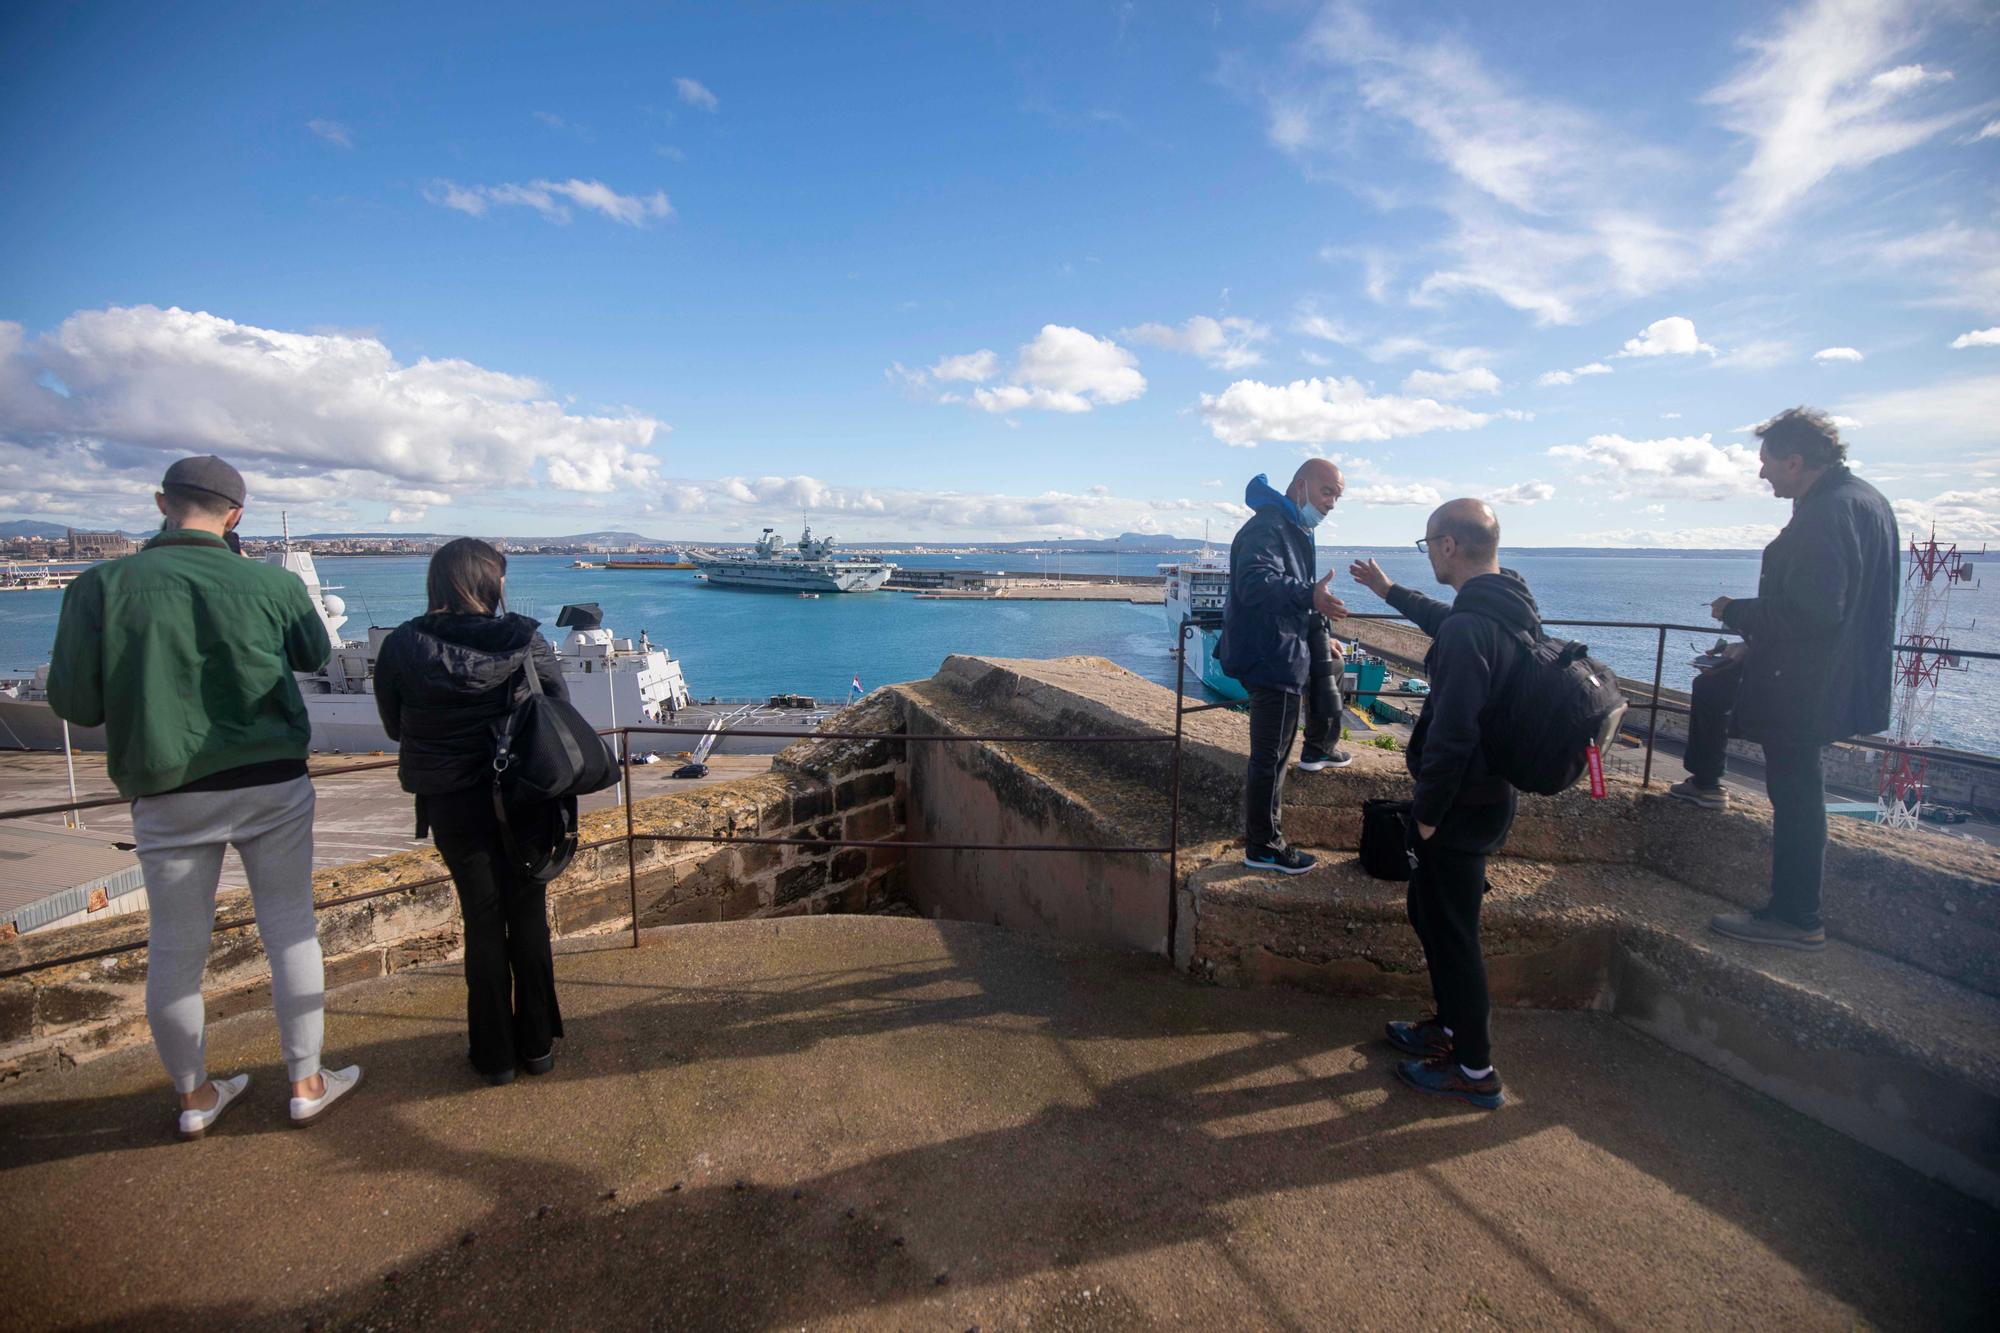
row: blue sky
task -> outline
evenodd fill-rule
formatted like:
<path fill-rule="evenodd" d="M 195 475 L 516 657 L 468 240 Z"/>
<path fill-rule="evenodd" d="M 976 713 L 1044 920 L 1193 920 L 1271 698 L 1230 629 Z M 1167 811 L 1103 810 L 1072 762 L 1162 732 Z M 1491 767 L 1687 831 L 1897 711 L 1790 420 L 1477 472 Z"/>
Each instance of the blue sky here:
<path fill-rule="evenodd" d="M 1836 412 L 1857 462 L 1917 522 L 1972 540 L 2000 534 L 2000 10 L 1991 4 L 1808 0 L 1788 5 L 1158 4 L 527 6 L 9 5 L 0 33 L 0 516 L 143 525 L 164 463 L 184 451 L 222 452 L 249 473 L 257 509 L 290 508 L 297 526 L 531 534 L 619 527 L 667 537 L 739 538 L 811 511 L 846 540 L 1000 538 L 1233 528 L 1250 474 L 1285 478 L 1309 452 L 1340 458 L 1350 484 L 1331 541 L 1403 542 L 1441 497 L 1490 495 L 1513 543 L 1759 546 L 1784 516 L 1757 481 L 1749 425 L 1800 401 Z"/>

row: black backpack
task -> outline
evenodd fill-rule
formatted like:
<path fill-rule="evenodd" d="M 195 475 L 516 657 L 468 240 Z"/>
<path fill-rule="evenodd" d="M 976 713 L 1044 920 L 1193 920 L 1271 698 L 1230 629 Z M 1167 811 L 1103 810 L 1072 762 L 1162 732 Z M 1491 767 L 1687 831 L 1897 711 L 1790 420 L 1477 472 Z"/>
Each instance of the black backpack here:
<path fill-rule="evenodd" d="M 1504 687 L 1481 716 L 1483 752 L 1490 771 L 1520 791 L 1552 796 L 1568 789 L 1588 770 L 1593 747 L 1601 758 L 1616 737 L 1628 705 L 1614 671 L 1590 655 L 1586 644 L 1524 631 L 1501 623 L 1524 651 Z"/>
<path fill-rule="evenodd" d="M 609 745 L 568 701 L 545 694 L 532 659 L 532 646 L 521 655 L 528 693 L 495 723 L 492 794 L 495 814 L 507 854 L 524 874 L 545 882 L 563 873 L 578 849 L 578 797 L 609 788 L 619 780 L 618 762 Z"/>

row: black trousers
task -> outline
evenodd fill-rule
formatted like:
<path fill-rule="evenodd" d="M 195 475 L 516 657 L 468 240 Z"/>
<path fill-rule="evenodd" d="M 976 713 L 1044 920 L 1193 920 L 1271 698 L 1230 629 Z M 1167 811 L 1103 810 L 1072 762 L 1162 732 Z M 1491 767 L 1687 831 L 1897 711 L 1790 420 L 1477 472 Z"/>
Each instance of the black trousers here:
<path fill-rule="evenodd" d="M 553 977 L 552 949 L 547 921 L 545 885 L 511 868 L 500 843 L 499 829 L 487 788 L 422 798 L 437 849 L 454 879 L 464 922 L 464 960 L 470 1057 L 477 1071 L 490 1075 L 512 1070 L 518 1062 L 547 1054 L 563 1031 Z"/>
<path fill-rule="evenodd" d="M 1767 910 L 1781 920 L 1807 930 L 1821 927 L 1820 908 L 1827 826 L 1824 786 L 1823 746 L 1816 742 L 1782 743 L 1763 743 L 1767 792 L 1773 808 L 1772 898 Z M 1683 762 L 1694 781 L 1705 786 L 1718 785 L 1723 775 L 1729 726 L 1742 676 L 1741 670 L 1714 670 L 1698 675 L 1693 684 L 1688 744 Z"/>
<path fill-rule="evenodd" d="M 1767 910 L 1773 917 L 1811 931 L 1822 926 L 1820 910 L 1827 828 L 1824 782 L 1823 748 L 1817 741 L 1792 744 L 1763 743 L 1767 789 L 1773 810 L 1772 898 Z"/>
<path fill-rule="evenodd" d="M 1741 668 L 1725 668 L 1698 673 L 1691 685 L 1691 703 L 1684 766 L 1697 785 L 1710 788 L 1719 785 L 1725 772 L 1726 750 L 1730 720 L 1742 678 Z"/>
<path fill-rule="evenodd" d="M 1302 697 L 1297 693 L 1251 685 L 1249 693 L 1250 746 L 1245 789 L 1245 838 L 1250 851 L 1274 850 L 1284 846 L 1281 811 L 1283 790 L 1293 738 L 1297 730 Z"/>
<path fill-rule="evenodd" d="M 1424 949 L 1438 1020 L 1452 1031 L 1456 1060 L 1474 1070 L 1491 1065 L 1490 999 L 1479 931 L 1488 856 L 1504 844 L 1515 815 L 1516 799 L 1510 788 L 1504 800 L 1490 804 L 1452 806 L 1430 839 L 1419 839 L 1413 826 L 1409 832 L 1417 858 L 1406 899 L 1408 917 Z"/>
<path fill-rule="evenodd" d="M 1342 699 L 1340 691 L 1340 666 L 1331 651 L 1332 636 L 1324 617 L 1314 616 L 1308 640 L 1312 651 L 1312 672 L 1304 695 L 1256 686 L 1247 687 L 1250 704 L 1250 748 L 1245 797 L 1245 838 L 1250 850 L 1271 850 L 1284 846 L 1281 813 L 1283 787 L 1294 734 L 1304 713 L 1304 746 L 1329 752 L 1336 747 Z"/>

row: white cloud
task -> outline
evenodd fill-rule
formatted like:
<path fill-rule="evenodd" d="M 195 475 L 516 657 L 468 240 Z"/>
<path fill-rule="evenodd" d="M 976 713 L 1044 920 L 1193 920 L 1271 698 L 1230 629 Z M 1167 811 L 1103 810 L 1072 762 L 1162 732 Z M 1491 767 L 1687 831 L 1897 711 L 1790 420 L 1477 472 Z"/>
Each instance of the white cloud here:
<path fill-rule="evenodd" d="M 1498 393 L 1502 383 L 1491 370 L 1481 367 L 1452 372 L 1435 372 L 1421 369 L 1413 371 L 1406 377 L 1402 387 L 1408 392 L 1422 396 L 1446 399 L 1456 399 L 1478 394 Z"/>
<path fill-rule="evenodd" d="M 941 404 L 965 403 L 996 415 L 1030 409 L 1084 414 L 1097 406 L 1121 404 L 1141 397 L 1147 386 L 1134 354 L 1111 340 L 1098 338 L 1074 327 L 1046 324 L 1033 341 L 1019 347 L 1016 364 L 1005 383 L 987 385 L 1000 373 L 998 356 L 987 349 L 942 358 L 927 371 L 910 369 L 895 361 L 885 373 L 911 393 L 930 393 L 929 381 L 983 384 L 968 395 L 951 391 L 934 397 Z"/>
<path fill-rule="evenodd" d="M 1559 370 L 1546 372 L 1537 378 L 1537 386 L 1550 387 L 1569 385 L 1579 378 L 1600 375 L 1608 375 L 1614 373 L 1613 368 L 1601 362 L 1594 362 L 1569 370 Z"/>
<path fill-rule="evenodd" d="M 1869 81 L 1870 87 L 1892 95 L 1904 93 L 1927 84 L 1949 82 L 1954 76 L 1949 70 L 1931 70 L 1920 64 L 1902 66 L 1876 74 Z"/>
<path fill-rule="evenodd" d="M 1671 316 L 1652 322 L 1637 336 L 1626 341 L 1616 358 L 1645 358 L 1672 355 L 1692 355 L 1701 351 L 1715 356 L 1716 349 L 1700 340 L 1692 320 L 1682 316 Z"/>
<path fill-rule="evenodd" d="M 675 84 L 678 96 L 683 103 L 708 112 L 716 112 L 719 108 L 719 100 L 713 92 L 697 80 L 684 76 L 675 78 Z"/>
<path fill-rule="evenodd" d="M 1892 433 L 1898 445 L 1921 444 L 1960 447 L 1988 447 L 1994 439 L 1994 422 L 2000 422 L 2000 373 L 1935 382 L 1929 385 L 1865 395 L 1842 404 L 1846 411 L 1888 439 Z"/>
<path fill-rule="evenodd" d="M 1977 347 L 2000 346 L 2000 326 L 1985 329 L 1970 331 L 1955 338 L 1950 345 L 1953 350 L 1960 350 Z"/>
<path fill-rule="evenodd" d="M 1205 480 L 1199 483 L 1202 488 L 1219 489 L 1225 484 L 1221 478 Z"/>
<path fill-rule="evenodd" d="M 379 339 L 343 334 L 301 334 L 246 325 L 204 313 L 141 306 L 77 312 L 45 337 L 28 341 L 19 325 L 0 323 L 0 439 L 45 460 L 95 459 L 102 468 L 156 480 L 165 459 L 187 452 L 217 452 L 261 477 L 257 488 L 268 497 L 289 484 L 320 493 L 332 477 L 352 491 L 410 503 L 410 486 L 426 487 L 425 505 L 447 502 L 443 488 L 492 490 L 535 485 L 598 493 L 649 483 L 658 465 L 649 449 L 669 427 L 630 408 L 616 415 L 573 415 L 539 381 L 453 359 L 400 363 Z M 37 382 L 59 382 L 62 394 Z"/>
<path fill-rule="evenodd" d="M 1210 365 L 1224 370 L 1238 370 L 1261 363 L 1263 358 L 1255 346 L 1269 339 L 1271 331 L 1265 326 L 1246 318 L 1230 316 L 1219 319 L 1197 314 L 1177 328 L 1157 323 L 1146 323 L 1120 332 L 1135 341 L 1197 356 Z"/>
<path fill-rule="evenodd" d="M 1820 363 L 1841 362 L 1859 362 L 1864 359 L 1863 354 L 1857 349 L 1850 347 L 1828 347 L 1814 353 L 1813 360 Z"/>
<path fill-rule="evenodd" d="M 1589 486 L 1608 488 L 1609 498 L 1616 500 L 1638 497 L 1698 500 L 1722 500 L 1757 493 L 1758 452 L 1739 444 L 1715 445 L 1710 435 L 1634 440 L 1615 434 L 1593 435 L 1584 445 L 1557 445 L 1548 450 L 1551 456 L 1571 461 L 1579 478 Z"/>
<path fill-rule="evenodd" d="M 981 349 L 971 353 L 945 357 L 929 369 L 929 374 L 938 381 L 963 381 L 981 383 L 993 378 L 998 368 L 998 358 L 991 350 Z"/>
<path fill-rule="evenodd" d="M 1932 294 L 1918 304 L 1974 310 L 1983 314 L 2000 313 L 2000 228 L 1968 225 L 1955 221 L 1921 232 L 1877 242 L 1872 248 L 1854 257 L 1863 263 L 1877 263 L 1908 270 L 1914 279 L 1931 288 Z"/>
<path fill-rule="evenodd" d="M 1512 484 L 1484 496 L 1489 504 L 1496 506 L 1526 507 L 1552 499 L 1557 491 L 1552 484 L 1538 480 Z"/>
<path fill-rule="evenodd" d="M 1219 395 L 1201 394 L 1200 410 L 1216 439 L 1233 446 L 1250 447 L 1261 441 L 1309 444 L 1387 440 L 1437 430 L 1465 430 L 1485 425 L 1493 416 L 1423 398 L 1370 394 L 1364 385 L 1352 378 L 1326 377 L 1275 385 L 1240 379 Z"/>
<path fill-rule="evenodd" d="M 1764 547 L 1778 532 L 1776 524 L 1749 523 L 1736 525 L 1696 527 L 1658 531 L 1631 528 L 1580 533 L 1577 538 L 1579 543 L 1589 546 L 1682 549 L 1748 550 Z M 1651 507 L 1648 512 L 1664 512 L 1663 507 Z"/>
<path fill-rule="evenodd" d="M 1300 360 L 1311 367 L 1322 369 L 1329 368 L 1334 364 L 1333 359 L 1307 348 L 1300 348 L 1297 354 Z"/>
<path fill-rule="evenodd" d="M 569 205 L 597 212 L 625 225 L 641 227 L 651 220 L 670 218 L 675 213 L 664 191 L 645 196 L 622 195 L 599 181 L 573 179 L 561 182 L 539 180 L 524 184 L 504 184 L 496 186 L 461 186 L 449 180 L 434 181 L 423 193 L 430 202 L 476 216 L 483 215 L 489 207 L 524 206 L 534 209 L 552 222 L 567 223 L 571 217 Z"/>
<path fill-rule="evenodd" d="M 1986 123 L 1972 137 L 1972 142 L 1977 142 L 2000 137 L 2000 118 Z"/>
<path fill-rule="evenodd" d="M 350 149 L 354 146 L 351 128 L 339 121 L 323 118 L 316 118 L 307 122 L 307 128 L 314 134 L 327 142 L 344 149 Z"/>
<path fill-rule="evenodd" d="M 1787 341 L 1771 339 L 1756 339 L 1739 345 L 1717 359 L 1715 366 L 1740 370 L 1757 370 L 1768 369 L 1790 360 L 1795 354 L 1795 348 Z"/>
<path fill-rule="evenodd" d="M 1359 336 L 1339 321 L 1328 317 L 1307 308 L 1301 310 L 1295 317 L 1291 328 L 1297 333 L 1342 345 L 1352 345 Z"/>
<path fill-rule="evenodd" d="M 2000 541 L 2000 485 L 1976 490 L 1947 492 L 1927 500 L 1895 500 L 1893 505 L 1900 524 L 1915 537 L 1928 536 L 1934 525 L 1940 539 L 1960 541 Z"/>
<path fill-rule="evenodd" d="M 1355 500 L 1373 506 L 1395 507 L 1402 506 L 1427 506 L 1434 507 L 1443 503 L 1443 496 L 1434 486 L 1418 483 L 1385 482 L 1355 487 L 1344 493 L 1344 498 Z"/>
<path fill-rule="evenodd" d="M 1902 111 L 1903 100 L 1922 86 L 1941 80 L 1920 66 L 1886 67 L 1918 42 L 1930 7 L 1903 0 L 1806 0 L 1782 16 L 1773 34 L 1746 42 L 1754 54 L 1745 67 L 1703 99 L 1721 109 L 1722 122 L 1751 141 L 1751 157 L 1723 193 L 1723 213 L 1710 240 L 1715 254 L 1732 256 L 1775 234 L 1775 226 L 1816 187 L 1835 173 L 1854 170 L 1922 143 L 1964 117 L 1962 112 L 1916 117 Z"/>

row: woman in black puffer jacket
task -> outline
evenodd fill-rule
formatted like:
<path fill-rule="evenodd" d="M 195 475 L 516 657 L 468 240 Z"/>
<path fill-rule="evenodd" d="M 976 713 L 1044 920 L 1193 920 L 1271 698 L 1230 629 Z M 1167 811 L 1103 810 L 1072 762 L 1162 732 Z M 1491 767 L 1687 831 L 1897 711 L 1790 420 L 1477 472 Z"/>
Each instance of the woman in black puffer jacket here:
<path fill-rule="evenodd" d="M 505 851 L 492 797 L 493 726 L 528 692 L 522 665 L 531 661 L 548 695 L 568 697 L 560 666 L 534 620 L 503 610 L 505 557 L 485 542 L 461 537 L 436 551 L 427 578 L 429 612 L 392 630 L 379 651 L 375 679 L 376 702 L 388 736 L 399 743 L 400 785 L 416 797 L 417 837 L 428 828 L 457 888 L 464 922 L 464 961 L 471 1064 L 494 1085 L 513 1081 L 517 1063 L 536 1075 L 554 1067 L 553 1039 L 562 1036 L 543 883 L 519 869 Z"/>

